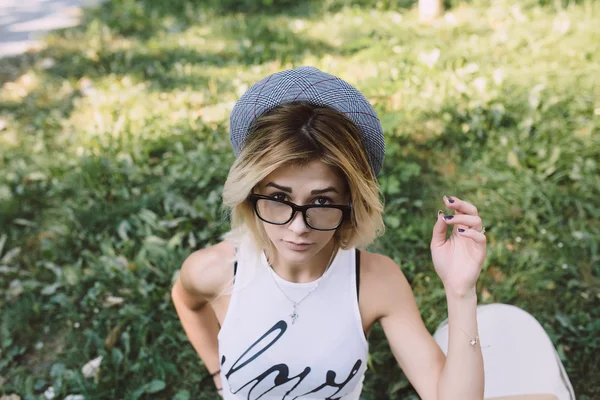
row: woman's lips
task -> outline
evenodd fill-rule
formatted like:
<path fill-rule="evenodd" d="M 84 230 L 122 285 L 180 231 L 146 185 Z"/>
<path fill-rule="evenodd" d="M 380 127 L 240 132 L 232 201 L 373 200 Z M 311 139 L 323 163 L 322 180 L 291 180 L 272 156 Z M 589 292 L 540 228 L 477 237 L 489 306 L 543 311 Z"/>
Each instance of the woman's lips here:
<path fill-rule="evenodd" d="M 285 241 L 284 239 L 284 243 L 291 249 L 294 250 L 300 250 L 298 251 L 304 250 L 308 248 L 312 245 L 312 243 L 304 244 L 298 244 L 291 242 Z"/>

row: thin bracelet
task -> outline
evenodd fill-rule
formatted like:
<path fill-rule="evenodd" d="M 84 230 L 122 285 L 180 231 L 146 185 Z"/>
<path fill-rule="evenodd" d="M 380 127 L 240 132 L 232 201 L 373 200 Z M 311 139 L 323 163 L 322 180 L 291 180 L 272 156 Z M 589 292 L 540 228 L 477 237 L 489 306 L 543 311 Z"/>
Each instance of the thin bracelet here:
<path fill-rule="evenodd" d="M 204 376 L 202 380 L 201 379 L 200 384 L 202 384 L 208 380 L 209 378 L 213 378 L 218 375 L 221 371 L 220 369 L 213 373 L 210 373 L 209 371 L 209 375 Z"/>
<path fill-rule="evenodd" d="M 479 344 L 479 337 L 477 334 L 474 339 L 471 339 L 469 343 L 470 343 L 471 346 L 475 346 L 478 342 Z M 463 330 L 459 326 L 459 330 L 460 328 L 466 336 L 470 338 L 470 336 Z"/>

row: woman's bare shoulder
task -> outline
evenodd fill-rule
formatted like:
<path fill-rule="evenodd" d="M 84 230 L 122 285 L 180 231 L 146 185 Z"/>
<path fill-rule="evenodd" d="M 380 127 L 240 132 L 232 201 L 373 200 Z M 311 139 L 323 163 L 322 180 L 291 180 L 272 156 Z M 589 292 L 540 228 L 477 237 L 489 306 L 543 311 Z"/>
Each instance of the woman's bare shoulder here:
<path fill-rule="evenodd" d="M 216 244 L 196 251 L 190 254 L 184 261 L 179 274 L 181 283 L 186 292 L 191 295 L 200 296 L 206 300 L 210 301 L 223 292 L 227 285 L 231 282 L 233 275 L 233 262 L 235 254 L 235 247 L 228 241 L 224 240 Z"/>
<path fill-rule="evenodd" d="M 396 262 L 386 255 L 370 252 L 365 250 L 361 250 L 361 279 L 364 278 L 370 281 L 384 281 L 401 273 L 400 268 Z"/>
<path fill-rule="evenodd" d="M 372 313 L 375 319 L 379 319 L 381 316 L 386 314 L 389 307 L 391 299 L 410 298 L 412 295 L 412 291 L 403 272 L 398 264 L 392 259 L 385 255 L 361 250 L 360 291 L 361 306 L 364 311 Z"/>

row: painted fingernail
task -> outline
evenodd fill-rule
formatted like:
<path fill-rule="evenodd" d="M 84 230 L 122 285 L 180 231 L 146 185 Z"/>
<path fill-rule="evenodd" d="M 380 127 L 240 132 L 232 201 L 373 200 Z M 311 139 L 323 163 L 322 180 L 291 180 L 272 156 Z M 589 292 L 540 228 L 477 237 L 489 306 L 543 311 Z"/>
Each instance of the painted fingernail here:
<path fill-rule="evenodd" d="M 458 228 L 458 232 L 462 232 L 461 233 L 465 231 L 464 229 L 460 228 Z"/>
<path fill-rule="evenodd" d="M 453 215 L 450 215 L 442 217 L 446 220 L 450 220 L 453 219 L 454 216 Z"/>
<path fill-rule="evenodd" d="M 454 203 L 454 199 L 453 198 L 449 196 L 445 196 L 448 200 L 449 203 Z"/>

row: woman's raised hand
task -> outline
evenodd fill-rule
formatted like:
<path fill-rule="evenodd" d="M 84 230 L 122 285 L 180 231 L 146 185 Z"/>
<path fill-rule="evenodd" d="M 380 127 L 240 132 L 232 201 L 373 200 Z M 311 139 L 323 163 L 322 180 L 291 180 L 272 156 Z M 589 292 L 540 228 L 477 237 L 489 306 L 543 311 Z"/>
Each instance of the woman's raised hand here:
<path fill-rule="evenodd" d="M 447 208 L 454 210 L 454 215 L 445 215 L 442 211 L 438 212 L 437 221 L 434 226 L 430 248 L 433 262 L 436 272 L 444 284 L 447 295 L 462 297 L 476 295 L 475 286 L 480 273 L 486 253 L 486 236 L 476 207 L 470 203 L 453 196 L 444 196 L 443 200 Z M 451 235 L 447 238 L 447 231 L 448 225 L 453 226 Z"/>

